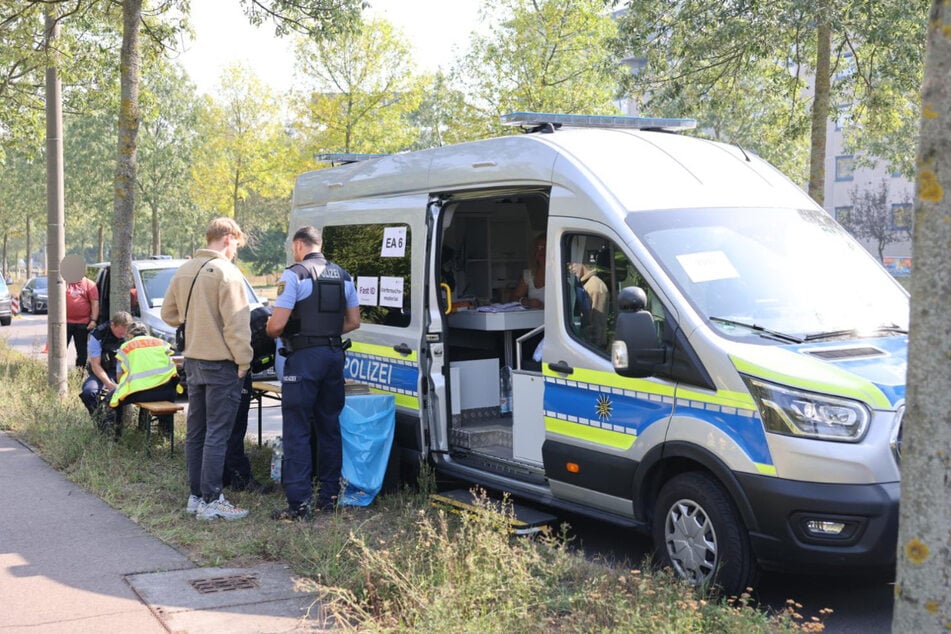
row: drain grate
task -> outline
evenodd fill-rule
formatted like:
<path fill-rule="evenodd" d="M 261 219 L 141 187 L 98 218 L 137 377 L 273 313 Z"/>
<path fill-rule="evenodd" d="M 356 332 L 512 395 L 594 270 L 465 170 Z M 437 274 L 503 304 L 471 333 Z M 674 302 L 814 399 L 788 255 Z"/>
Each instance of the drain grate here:
<path fill-rule="evenodd" d="M 191 580 L 190 583 L 197 592 L 204 594 L 249 589 L 254 589 L 258 587 L 258 581 L 256 575 L 231 575 Z"/>

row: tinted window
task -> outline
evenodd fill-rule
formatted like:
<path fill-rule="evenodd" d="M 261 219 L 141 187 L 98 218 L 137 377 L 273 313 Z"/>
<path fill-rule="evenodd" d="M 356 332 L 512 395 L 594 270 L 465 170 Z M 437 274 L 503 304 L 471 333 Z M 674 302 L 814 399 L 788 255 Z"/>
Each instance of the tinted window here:
<path fill-rule="evenodd" d="M 411 241 L 410 228 L 404 224 L 369 224 L 327 227 L 323 229 L 324 256 L 342 267 L 352 276 L 360 297 L 361 321 L 366 323 L 405 327 L 410 323 L 409 303 L 411 283 Z M 385 233 L 394 244 L 384 245 Z"/>

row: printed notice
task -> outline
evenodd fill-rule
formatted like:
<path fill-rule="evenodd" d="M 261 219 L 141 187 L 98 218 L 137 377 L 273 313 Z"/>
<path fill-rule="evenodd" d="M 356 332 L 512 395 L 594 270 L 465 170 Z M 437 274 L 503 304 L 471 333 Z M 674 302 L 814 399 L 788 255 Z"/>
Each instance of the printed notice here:
<path fill-rule="evenodd" d="M 385 227 L 381 252 L 381 257 L 404 257 L 406 245 L 406 227 Z"/>
<path fill-rule="evenodd" d="M 359 301 L 359 305 L 370 306 L 378 306 L 378 278 L 374 276 L 373 277 L 357 276 L 357 292 Z"/>
<path fill-rule="evenodd" d="M 724 252 L 720 251 L 709 251 L 678 255 L 677 259 L 693 283 L 699 283 L 740 277 L 738 273 Z"/>
<path fill-rule="evenodd" d="M 403 308 L 403 300 L 404 280 L 400 277 L 386 277 L 380 277 L 380 292 L 379 305 L 387 307 Z"/>

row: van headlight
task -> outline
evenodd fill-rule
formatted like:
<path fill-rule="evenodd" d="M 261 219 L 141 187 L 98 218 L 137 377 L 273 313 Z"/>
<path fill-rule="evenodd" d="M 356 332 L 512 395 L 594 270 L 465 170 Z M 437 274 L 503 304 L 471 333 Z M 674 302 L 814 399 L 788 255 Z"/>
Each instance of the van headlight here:
<path fill-rule="evenodd" d="M 843 442 L 859 442 L 867 430 L 870 417 L 868 409 L 860 402 L 781 386 L 748 376 L 743 378 L 755 400 L 766 430 L 772 433 Z"/>

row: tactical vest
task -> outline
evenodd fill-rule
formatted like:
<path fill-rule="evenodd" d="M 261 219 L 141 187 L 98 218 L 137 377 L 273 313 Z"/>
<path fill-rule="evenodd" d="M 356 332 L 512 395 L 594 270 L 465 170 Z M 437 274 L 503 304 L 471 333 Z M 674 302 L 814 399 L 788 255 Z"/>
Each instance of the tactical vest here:
<path fill-rule="evenodd" d="M 177 374 L 177 370 L 169 355 L 170 347 L 163 340 L 149 336 L 138 336 L 124 343 L 116 353 L 119 379 L 117 387 L 111 398 L 110 405 L 114 407 L 129 395 L 163 385 L 173 379 Z"/>
<path fill-rule="evenodd" d="M 111 322 L 108 321 L 99 325 L 91 331 L 90 336 L 95 337 L 100 343 L 102 350 L 100 361 L 101 366 L 109 375 L 114 375 L 115 371 L 116 352 L 125 340 L 115 336 L 112 331 L 110 326 Z M 91 370 L 91 364 L 86 366 Z"/>
<path fill-rule="evenodd" d="M 329 262 L 320 254 L 313 253 L 306 256 L 303 261 L 288 267 L 300 280 L 311 279 L 313 283 L 313 290 L 308 297 L 296 303 L 285 329 L 285 335 L 290 337 L 291 341 L 325 337 L 340 338 L 346 309 L 345 282 L 350 280 L 349 274 L 336 264 Z"/>

